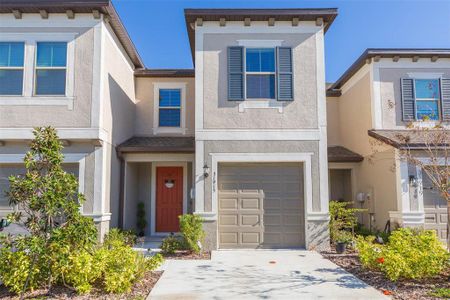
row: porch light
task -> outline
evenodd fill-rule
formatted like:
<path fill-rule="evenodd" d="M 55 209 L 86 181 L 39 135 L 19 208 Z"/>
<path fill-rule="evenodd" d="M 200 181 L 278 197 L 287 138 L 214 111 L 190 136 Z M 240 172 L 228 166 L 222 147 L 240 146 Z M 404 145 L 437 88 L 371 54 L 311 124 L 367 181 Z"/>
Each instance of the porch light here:
<path fill-rule="evenodd" d="M 409 178 L 409 184 L 414 187 L 417 187 L 418 185 L 417 179 L 414 175 L 410 175 Z"/>
<path fill-rule="evenodd" d="M 204 168 L 203 166 L 204 172 L 204 174 L 203 174 L 206 179 L 209 175 L 210 171 L 210 170 L 207 164 L 205 162 Z"/>

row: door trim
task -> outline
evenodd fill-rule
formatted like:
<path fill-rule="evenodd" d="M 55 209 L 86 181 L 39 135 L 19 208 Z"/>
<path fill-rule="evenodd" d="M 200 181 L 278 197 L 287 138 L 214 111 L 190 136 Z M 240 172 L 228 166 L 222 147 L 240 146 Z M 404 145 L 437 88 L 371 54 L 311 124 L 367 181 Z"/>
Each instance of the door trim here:
<path fill-rule="evenodd" d="M 152 162 L 151 179 L 151 204 L 150 208 L 151 218 L 151 222 L 150 227 L 152 236 L 166 236 L 170 234 L 170 232 L 156 232 L 156 167 L 183 167 L 183 214 L 187 214 L 187 162 Z"/>

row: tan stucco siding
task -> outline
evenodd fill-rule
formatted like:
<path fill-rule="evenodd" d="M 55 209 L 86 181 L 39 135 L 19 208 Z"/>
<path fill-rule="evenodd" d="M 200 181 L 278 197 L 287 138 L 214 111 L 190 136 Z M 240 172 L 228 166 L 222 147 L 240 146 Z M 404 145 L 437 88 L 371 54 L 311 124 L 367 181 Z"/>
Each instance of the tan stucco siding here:
<path fill-rule="evenodd" d="M 57 106 L 42 105 L 44 106 L 28 105 L 6 106 L 0 105 L 0 127 L 17 128 L 23 127 L 27 128 L 37 126 L 72 127 L 79 128 L 90 127 L 91 117 L 91 108 L 93 77 L 94 28 L 45 28 L 21 29 L 1 28 L 2 32 L 23 32 L 30 33 L 34 32 L 45 33 L 65 32 L 76 33 L 75 41 L 74 70 L 74 98 L 72 111 L 67 105 Z M 38 97 L 44 99 L 51 99 L 51 97 Z"/>
<path fill-rule="evenodd" d="M 430 68 L 426 69 L 420 68 L 415 69 L 411 68 L 380 68 L 380 93 L 382 113 L 382 123 L 383 129 L 405 129 L 407 122 L 402 122 L 401 92 L 401 88 L 400 84 L 401 78 L 408 78 L 410 73 L 419 73 L 424 74 L 428 73 L 437 74 L 441 74 L 445 78 L 450 78 L 450 69 L 446 68 Z"/>
<path fill-rule="evenodd" d="M 195 129 L 195 78 L 148 78 L 136 77 L 136 107 L 135 130 L 135 135 L 140 136 L 148 136 L 153 135 L 153 124 L 155 115 L 154 108 L 155 103 L 154 94 L 154 83 L 186 83 L 186 96 L 185 111 L 184 109 L 186 120 L 186 135 L 194 135 Z"/>
<path fill-rule="evenodd" d="M 340 107 L 340 98 L 336 97 L 329 97 L 326 99 L 327 121 L 327 142 L 328 146 L 341 145 L 340 128 L 340 115 L 339 111 Z"/>
<path fill-rule="evenodd" d="M 248 129 L 252 128 L 265 129 L 285 129 L 318 128 L 317 109 L 317 91 L 316 74 L 317 70 L 316 59 L 316 34 L 205 34 L 203 42 L 204 49 L 203 56 L 204 61 L 203 82 L 203 116 L 205 129 Z M 227 88 L 227 47 L 238 45 L 238 40 L 256 40 L 283 40 L 283 46 L 289 46 L 293 48 L 294 88 L 294 101 L 286 102 L 283 112 L 279 113 L 277 109 L 247 109 L 243 112 L 238 112 L 239 101 L 228 101 Z"/>
<path fill-rule="evenodd" d="M 369 142 L 369 137 L 367 131 L 372 128 L 372 115 L 371 108 L 370 87 L 371 83 L 369 74 L 366 74 L 340 97 L 337 101 L 339 102 L 339 117 L 341 145 L 364 156 L 371 154 L 372 150 L 371 146 Z M 334 130 L 329 126 L 328 126 L 329 130 Z"/>

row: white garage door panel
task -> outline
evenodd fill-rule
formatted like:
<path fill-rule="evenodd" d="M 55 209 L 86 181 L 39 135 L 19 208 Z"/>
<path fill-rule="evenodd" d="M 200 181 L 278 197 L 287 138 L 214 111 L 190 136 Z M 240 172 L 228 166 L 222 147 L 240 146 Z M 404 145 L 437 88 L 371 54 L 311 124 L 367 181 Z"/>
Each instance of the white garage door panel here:
<path fill-rule="evenodd" d="M 253 248 L 276 247 L 280 248 L 297 247 L 304 247 L 304 237 L 303 178 L 301 164 L 284 163 L 280 164 L 225 164 L 219 166 L 219 248 Z"/>

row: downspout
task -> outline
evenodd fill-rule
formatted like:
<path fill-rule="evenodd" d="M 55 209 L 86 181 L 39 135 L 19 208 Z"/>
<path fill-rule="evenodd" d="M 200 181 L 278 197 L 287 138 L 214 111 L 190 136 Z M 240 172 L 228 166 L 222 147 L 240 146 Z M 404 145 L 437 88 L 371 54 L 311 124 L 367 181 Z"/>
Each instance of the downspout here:
<path fill-rule="evenodd" d="M 125 177 L 124 179 L 125 171 L 125 162 L 121 151 L 117 149 L 117 155 L 120 161 L 120 174 L 119 201 L 119 214 L 118 227 L 121 229 L 125 228 L 124 227 L 124 204 L 125 198 L 124 191 Z"/>

